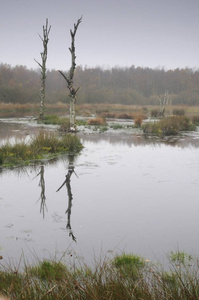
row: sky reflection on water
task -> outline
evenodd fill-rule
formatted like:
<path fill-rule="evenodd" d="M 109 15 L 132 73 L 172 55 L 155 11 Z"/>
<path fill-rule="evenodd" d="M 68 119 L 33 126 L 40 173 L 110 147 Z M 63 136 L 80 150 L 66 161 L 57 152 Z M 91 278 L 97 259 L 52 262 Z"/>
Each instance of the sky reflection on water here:
<path fill-rule="evenodd" d="M 199 207 L 198 195 L 199 191 L 199 159 L 198 140 L 197 133 L 193 136 L 189 136 L 169 144 L 145 140 L 142 136 L 108 135 L 104 134 L 86 135 L 81 136 L 85 147 L 82 152 L 74 161 L 74 170 L 70 182 L 72 197 L 70 224 L 77 243 L 73 241 L 67 228 L 68 216 L 66 212 L 68 208 L 68 190 L 63 187 L 60 191 L 56 192 L 67 177 L 69 163 L 67 158 L 43 166 L 43 179 L 45 183 L 45 205 L 41 211 L 41 177 L 37 176 L 41 170 L 41 166 L 29 167 L 21 169 L 3 171 L 0 176 L 0 226 L 1 230 L 0 253 L 5 259 L 18 260 L 23 250 L 28 259 L 32 260 L 33 252 L 40 258 L 57 255 L 58 258 L 66 251 L 65 258 L 73 260 L 82 255 L 89 264 L 95 255 L 107 254 L 111 252 L 118 253 L 123 251 L 140 254 L 149 259 L 161 259 L 168 251 L 180 249 L 197 255 L 199 251 L 199 246 L 197 238 L 199 231 L 199 223 L 198 219 Z"/>

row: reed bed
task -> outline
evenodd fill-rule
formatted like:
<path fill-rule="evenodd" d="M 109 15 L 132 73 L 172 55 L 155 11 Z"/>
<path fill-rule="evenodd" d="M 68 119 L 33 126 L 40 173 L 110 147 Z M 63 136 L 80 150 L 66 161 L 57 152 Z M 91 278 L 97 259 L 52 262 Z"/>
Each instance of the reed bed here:
<path fill-rule="evenodd" d="M 40 262 L 34 266 L 29 266 L 25 265 L 24 271 L 20 272 L 15 267 L 14 271 L 10 268 L 2 266 L 0 272 L 0 293 L 11 299 L 53 299 L 110 300 L 175 300 L 195 300 L 199 299 L 199 276 L 198 272 L 199 268 L 198 259 L 191 256 L 183 252 L 177 252 L 169 256 L 169 269 L 165 270 L 159 264 L 151 262 L 137 255 L 124 254 L 111 258 L 106 258 L 97 263 L 95 260 L 95 265 L 91 267 L 83 264 L 79 267 L 65 264 L 60 261 L 46 260 Z M 172 255 L 176 258 L 172 260 Z"/>

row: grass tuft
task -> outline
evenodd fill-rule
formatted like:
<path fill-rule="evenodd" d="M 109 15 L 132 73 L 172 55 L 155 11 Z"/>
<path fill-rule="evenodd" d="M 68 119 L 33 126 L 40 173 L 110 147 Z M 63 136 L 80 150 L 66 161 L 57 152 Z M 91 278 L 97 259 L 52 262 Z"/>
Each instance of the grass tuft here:
<path fill-rule="evenodd" d="M 87 123 L 89 125 L 102 125 L 102 126 L 106 125 L 106 121 L 105 118 L 99 117 L 97 118 L 89 119 Z"/>
<path fill-rule="evenodd" d="M 66 270 L 66 266 L 60 262 L 44 260 L 45 261 L 40 262 L 38 266 L 32 267 L 28 269 L 29 274 L 34 277 L 34 276 L 39 278 L 41 280 L 57 281 L 61 280 L 65 277 L 67 273 Z"/>

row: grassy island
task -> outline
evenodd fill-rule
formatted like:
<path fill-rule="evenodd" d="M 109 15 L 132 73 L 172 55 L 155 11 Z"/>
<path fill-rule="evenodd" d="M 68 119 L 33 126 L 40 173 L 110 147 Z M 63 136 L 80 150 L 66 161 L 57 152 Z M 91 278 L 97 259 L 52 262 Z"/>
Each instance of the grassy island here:
<path fill-rule="evenodd" d="M 194 124 L 190 118 L 183 116 L 169 116 L 155 121 L 146 123 L 142 125 L 143 132 L 146 134 L 163 135 L 176 135 L 183 131 L 193 131 L 196 129 L 196 125 Z"/>
<path fill-rule="evenodd" d="M 58 156 L 62 154 L 72 153 L 76 153 L 80 152 L 83 146 L 82 145 L 79 138 L 75 135 L 69 134 L 60 136 L 52 132 L 45 132 L 41 131 L 38 135 L 33 136 L 28 142 L 22 141 L 17 141 L 14 143 L 7 142 L 0 146 L 0 167 L 10 167 L 14 166 L 27 165 L 38 160 L 47 159 L 47 160 Z"/>

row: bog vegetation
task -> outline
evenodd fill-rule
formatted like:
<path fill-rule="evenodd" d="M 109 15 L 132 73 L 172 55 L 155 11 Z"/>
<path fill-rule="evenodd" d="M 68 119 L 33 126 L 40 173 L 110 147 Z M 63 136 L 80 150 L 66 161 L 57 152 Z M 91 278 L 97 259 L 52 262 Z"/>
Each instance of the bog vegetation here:
<path fill-rule="evenodd" d="M 12 268 L 11 266 L 1 267 L 0 274 L 0 292 L 9 299 L 22 299 L 26 300 L 35 299 L 53 299 L 110 300 L 141 300 L 145 299 L 162 300 L 195 300 L 199 298 L 198 258 L 194 258 L 186 252 L 171 252 L 168 256 L 169 266 L 166 270 L 159 264 L 150 261 L 137 255 L 131 254 L 124 254 L 116 256 L 111 259 L 106 258 L 92 267 L 87 266 L 81 261 L 78 268 L 77 265 L 64 265 L 61 261 L 45 260 L 40 262 L 34 266 L 25 265 L 24 271 L 20 272 L 18 267 Z"/>
<path fill-rule="evenodd" d="M 178 132 L 185 131 L 191 131 L 195 130 L 196 127 L 189 117 L 182 116 L 168 116 L 170 117 L 163 118 L 158 121 L 154 122 L 149 122 L 142 125 L 143 132 L 147 134 L 164 135 L 176 135 L 180 133 Z"/>

